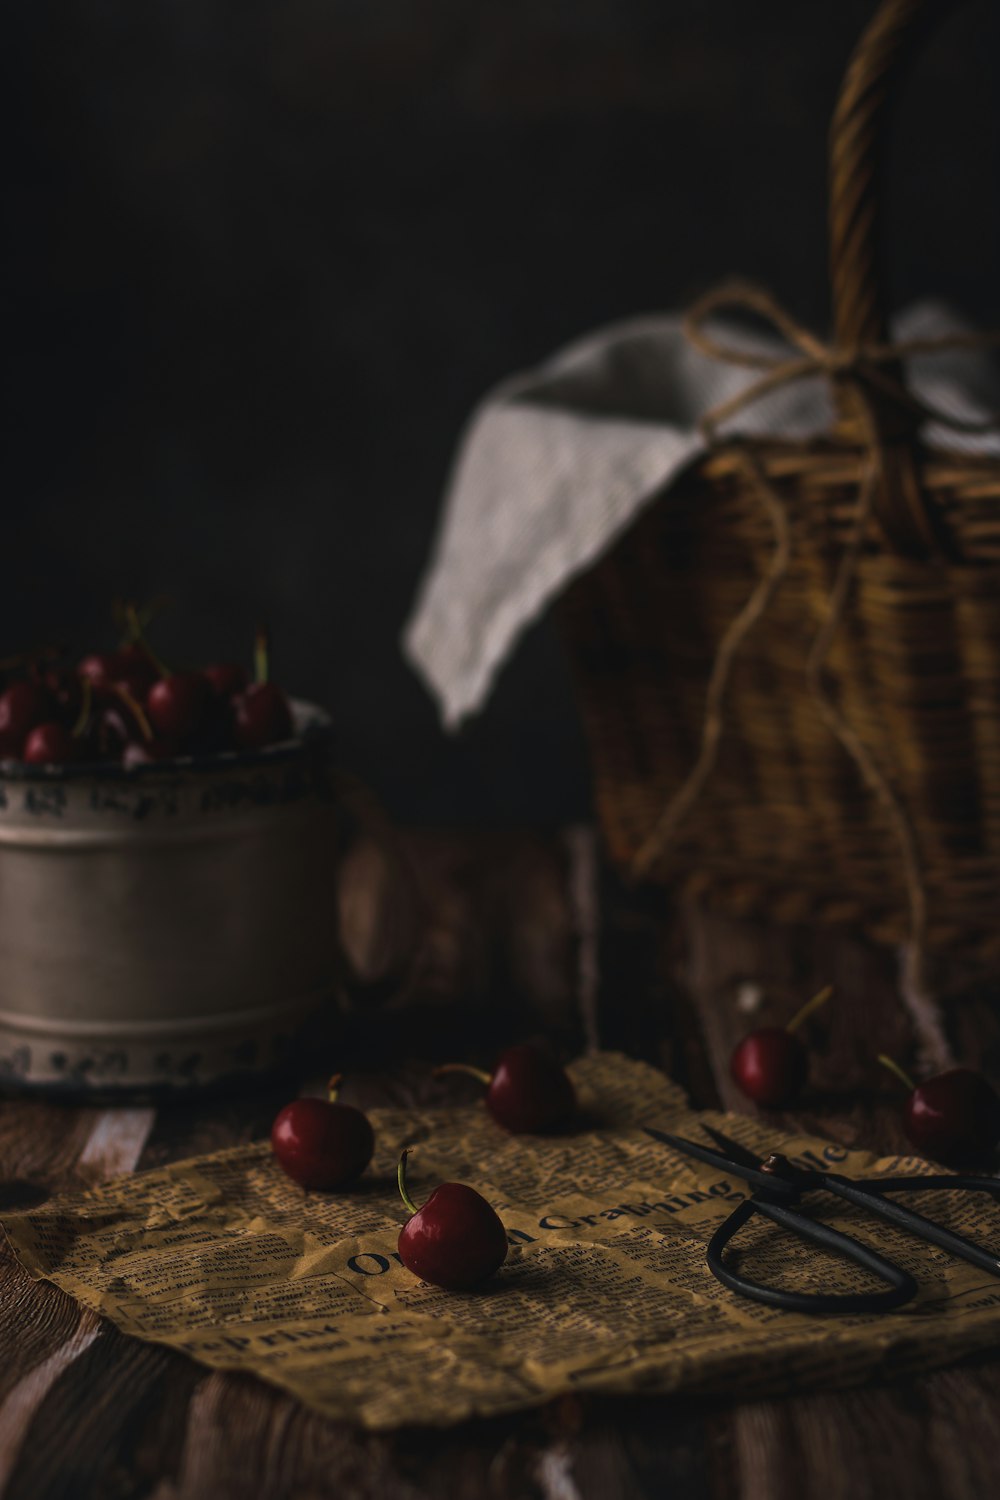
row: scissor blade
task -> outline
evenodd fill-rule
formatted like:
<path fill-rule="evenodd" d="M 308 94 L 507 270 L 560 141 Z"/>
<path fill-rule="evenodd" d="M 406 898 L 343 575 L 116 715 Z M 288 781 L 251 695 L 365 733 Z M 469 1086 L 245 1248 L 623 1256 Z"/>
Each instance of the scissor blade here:
<path fill-rule="evenodd" d="M 757 1169 L 761 1167 L 763 1159 L 721 1132 L 702 1122 L 701 1128 L 725 1153 L 730 1160 L 741 1165 Z"/>
<path fill-rule="evenodd" d="M 767 1190 L 769 1196 L 794 1196 L 794 1190 L 779 1179 L 759 1171 L 741 1162 L 735 1161 L 728 1156 L 682 1137 L 672 1135 L 647 1126 L 645 1131 L 658 1140 L 685 1154 L 714 1167 L 721 1171 L 738 1177 L 757 1187 Z"/>

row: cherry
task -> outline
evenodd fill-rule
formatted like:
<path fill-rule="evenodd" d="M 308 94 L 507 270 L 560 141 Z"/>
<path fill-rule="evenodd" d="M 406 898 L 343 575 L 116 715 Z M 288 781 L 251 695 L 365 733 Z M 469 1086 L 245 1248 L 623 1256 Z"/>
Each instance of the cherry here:
<path fill-rule="evenodd" d="M 99 754 L 105 758 L 117 756 L 126 745 L 140 736 L 138 725 L 134 717 L 121 702 L 112 703 L 100 710 L 96 722 L 96 739 Z"/>
<path fill-rule="evenodd" d="M 435 1076 L 461 1072 L 476 1078 L 488 1088 L 484 1104 L 495 1120 L 512 1134 L 538 1134 L 558 1129 L 570 1121 L 576 1110 L 576 1097 L 572 1083 L 565 1071 L 547 1052 L 529 1044 L 509 1047 L 500 1057 L 492 1074 L 464 1064 L 449 1064 L 435 1070 Z"/>
<path fill-rule="evenodd" d="M 80 747 L 78 739 L 61 723 L 54 721 L 46 721 L 30 730 L 24 745 L 22 758 L 26 763 L 56 765 L 65 764 L 77 759 Z"/>
<path fill-rule="evenodd" d="M 102 686 L 127 675 L 128 665 L 123 653 L 117 652 L 90 653 L 81 659 L 77 667 L 78 676 L 88 680 L 95 686 Z"/>
<path fill-rule="evenodd" d="M 405 1174 L 408 1149 L 403 1149 L 399 1160 L 397 1178 L 400 1194 L 411 1216 L 400 1232 L 397 1249 L 404 1266 L 423 1281 L 448 1290 L 464 1290 L 475 1286 L 492 1276 L 506 1260 L 508 1245 L 505 1228 L 491 1205 L 474 1189 L 458 1182 L 445 1182 L 434 1190 L 419 1210 L 407 1192 Z"/>
<path fill-rule="evenodd" d="M 827 986 L 802 1007 L 785 1028 L 773 1027 L 760 1028 L 746 1035 L 733 1051 L 730 1061 L 731 1076 L 744 1095 L 756 1103 L 771 1108 L 784 1107 L 795 1100 L 806 1080 L 809 1069 L 808 1051 L 796 1032 L 805 1019 L 829 999 L 833 989 Z"/>
<path fill-rule="evenodd" d="M 120 670 L 115 674 L 114 680 L 115 686 L 122 686 L 139 700 L 143 700 L 158 677 L 158 672 L 143 647 L 134 643 L 125 647 L 118 653 Z"/>
<path fill-rule="evenodd" d="M 280 1111 L 272 1126 L 271 1141 L 274 1154 L 287 1175 L 307 1189 L 329 1190 L 350 1184 L 363 1173 L 374 1153 L 374 1135 L 370 1122 L 360 1110 L 337 1101 L 340 1074 L 330 1080 L 327 1099 L 307 1098 L 295 1100 Z"/>
<path fill-rule="evenodd" d="M 274 684 L 266 681 L 252 684 L 233 698 L 234 736 L 237 746 L 242 749 L 256 749 L 291 738 L 294 732 L 290 709 L 285 694 Z"/>
<path fill-rule="evenodd" d="M 107 685 L 106 691 L 112 699 L 99 713 L 96 729 L 98 752 L 105 757 L 118 755 L 124 747 L 134 742 L 145 742 L 154 739 L 153 731 L 142 705 L 121 681 Z M 77 724 L 77 731 L 81 732 L 86 719 L 87 709 L 86 703 Z M 85 679 L 84 687 L 85 695 L 92 690 Z"/>
<path fill-rule="evenodd" d="M 198 728 L 206 708 L 210 690 L 203 674 L 192 672 L 170 674 L 154 682 L 146 694 L 145 709 L 152 727 L 162 735 L 182 739 L 194 733 Z"/>
<path fill-rule="evenodd" d="M 242 749 L 256 749 L 291 738 L 293 734 L 293 722 L 287 699 L 282 691 L 269 680 L 269 639 L 267 629 L 261 625 L 256 631 L 254 655 L 256 680 L 231 699 L 234 718 L 234 735 L 237 746 Z"/>
<path fill-rule="evenodd" d="M 80 710 L 82 699 L 81 679 L 73 669 L 56 667 L 50 667 L 36 673 L 36 680 L 50 695 L 62 715 L 69 720 L 75 719 Z"/>
<path fill-rule="evenodd" d="M 20 754 L 24 742 L 30 730 L 38 724 L 53 718 L 55 705 L 47 690 L 34 682 L 15 681 L 0 696 L 0 745 L 4 754 L 16 756 Z"/>
<path fill-rule="evenodd" d="M 893 1073 L 910 1092 L 903 1109 L 902 1122 L 905 1135 L 921 1153 L 946 1162 L 982 1159 L 992 1153 L 1000 1140 L 1000 1099 L 987 1080 L 979 1073 L 963 1067 L 951 1069 L 916 1084 L 893 1059 L 880 1053 L 879 1061 Z"/>
<path fill-rule="evenodd" d="M 93 653 L 83 658 L 78 665 L 77 672 L 79 678 L 90 683 L 92 689 L 99 698 L 108 698 L 120 687 L 137 699 L 143 699 L 156 676 L 155 671 L 142 649 L 134 644 L 117 651 L 102 653 Z"/>
<path fill-rule="evenodd" d="M 227 700 L 243 690 L 247 685 L 247 674 L 243 667 L 236 663 L 219 663 L 204 667 L 203 673 L 214 695 Z"/>

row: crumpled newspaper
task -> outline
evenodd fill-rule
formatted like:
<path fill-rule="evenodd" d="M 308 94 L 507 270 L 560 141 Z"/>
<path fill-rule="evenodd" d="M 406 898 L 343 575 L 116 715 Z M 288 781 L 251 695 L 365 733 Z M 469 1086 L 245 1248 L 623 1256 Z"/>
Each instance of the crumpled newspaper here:
<path fill-rule="evenodd" d="M 705 1264 L 706 1241 L 744 1193 L 739 1180 L 679 1156 L 646 1127 L 698 1137 L 706 1120 L 756 1150 L 774 1149 L 850 1174 L 928 1170 L 912 1158 L 879 1160 L 818 1139 L 781 1137 L 756 1119 L 691 1112 L 680 1089 L 651 1067 L 613 1054 L 596 1054 L 571 1067 L 582 1109 L 578 1130 L 554 1137 L 510 1137 L 478 1105 L 428 1111 L 372 1110 L 378 1148 L 372 1166 L 354 1191 L 307 1194 L 282 1174 L 266 1143 L 237 1147 L 4 1216 L 6 1235 L 22 1263 L 139 1338 L 167 1344 L 211 1367 L 255 1373 L 323 1413 L 374 1428 L 438 1424 L 530 1407 L 569 1391 L 613 1393 L 706 1390 L 740 1393 L 844 1384 L 871 1375 L 944 1363 L 1000 1340 L 1000 1281 L 831 1199 L 826 1220 L 874 1244 L 918 1279 L 919 1298 L 891 1314 L 822 1318 L 782 1312 L 737 1297 L 717 1283 Z M 398 1151 L 417 1142 L 409 1186 L 419 1202 L 443 1179 L 467 1181 L 488 1196 L 507 1226 L 511 1250 L 493 1282 L 472 1293 L 449 1293 L 418 1282 L 396 1259 L 397 1236 L 406 1216 L 393 1178 Z M 746 1274 L 807 1290 L 870 1287 L 856 1268 L 762 1221 L 740 1233 Z M 905 1201 L 985 1244 L 1000 1239 L 1000 1208 L 983 1194 L 912 1194 Z"/>
<path fill-rule="evenodd" d="M 760 373 L 706 358 L 686 342 L 678 316 L 648 316 L 599 330 L 556 354 L 540 367 L 505 381 L 478 407 L 461 442 L 434 550 L 404 635 L 404 650 L 438 702 L 444 724 L 451 729 L 484 704 L 500 668 L 524 630 L 573 579 L 596 561 L 654 498 L 660 494 L 705 450 L 696 426 L 702 414 L 748 387 Z M 905 362 L 912 390 L 934 408 L 964 421 L 984 420 L 994 414 L 1000 401 L 993 364 L 983 352 L 951 351 L 918 356 Z M 825 381 L 812 377 L 784 388 L 742 410 L 724 427 L 725 435 L 776 436 L 799 442 L 829 431 L 834 415 Z M 921 303 L 905 311 L 892 326 L 894 340 L 933 338 L 971 330 L 940 304 Z M 955 434 L 930 423 L 922 434 L 929 444 L 953 451 L 1000 456 L 1000 434 Z M 795 352 L 779 339 L 750 333 L 723 319 L 712 319 L 709 329 L 734 347 L 770 355 Z"/>

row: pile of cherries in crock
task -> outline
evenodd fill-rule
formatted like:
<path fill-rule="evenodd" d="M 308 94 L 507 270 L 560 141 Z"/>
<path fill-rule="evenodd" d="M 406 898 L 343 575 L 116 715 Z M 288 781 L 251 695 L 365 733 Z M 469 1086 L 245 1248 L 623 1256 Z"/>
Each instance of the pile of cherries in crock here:
<path fill-rule="evenodd" d="M 225 661 L 194 670 L 171 670 L 150 650 L 133 610 L 131 635 L 115 650 L 88 653 L 74 662 L 49 649 L 9 661 L 0 692 L 0 761 L 15 761 L 31 765 L 60 766 L 78 762 L 118 762 L 128 769 L 185 756 L 254 750 L 292 738 L 293 726 L 288 700 L 280 687 L 268 680 L 268 650 L 265 632 L 257 632 L 254 681 L 240 664 Z"/>

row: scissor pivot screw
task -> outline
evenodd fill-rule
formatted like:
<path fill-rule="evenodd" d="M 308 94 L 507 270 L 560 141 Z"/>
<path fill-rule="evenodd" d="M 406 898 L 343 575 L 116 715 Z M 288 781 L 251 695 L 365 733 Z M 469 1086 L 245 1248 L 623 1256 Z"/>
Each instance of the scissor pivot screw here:
<path fill-rule="evenodd" d="M 782 1176 L 788 1171 L 789 1165 L 786 1157 L 779 1153 L 771 1153 L 762 1163 L 759 1170 L 770 1175 Z"/>

